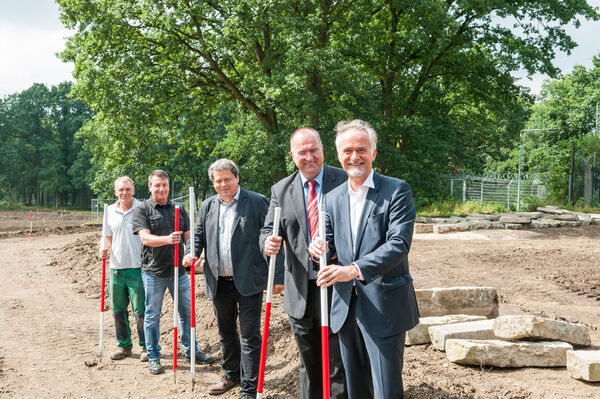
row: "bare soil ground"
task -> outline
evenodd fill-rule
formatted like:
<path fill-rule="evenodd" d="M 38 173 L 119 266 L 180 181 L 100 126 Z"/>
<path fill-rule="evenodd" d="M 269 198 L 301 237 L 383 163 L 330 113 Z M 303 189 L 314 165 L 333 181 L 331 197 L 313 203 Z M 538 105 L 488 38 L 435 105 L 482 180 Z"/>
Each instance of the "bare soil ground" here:
<path fill-rule="evenodd" d="M 176 384 L 172 373 L 172 300 L 166 296 L 161 324 L 163 365 L 167 370 L 162 376 L 151 376 L 146 365 L 134 357 L 112 362 L 106 355 L 115 348 L 114 326 L 109 308 L 105 313 L 104 334 L 104 355 L 101 362 L 91 367 L 85 365 L 86 361 L 97 360 L 101 264 L 95 254 L 100 235 L 100 226 L 82 227 L 89 220 L 89 216 L 67 223 L 58 217 L 55 225 L 45 218 L 47 226 L 32 237 L 16 233 L 28 231 L 28 212 L 23 225 L 20 215 L 11 212 L 11 218 L 0 212 L 0 230 L 14 233 L 0 235 L 0 397 L 13 398 L 198 398 L 207 398 L 206 387 L 221 378 L 220 363 L 197 367 L 195 392 L 191 391 L 189 364 L 180 356 Z M 417 288 L 460 286 L 493 286 L 498 288 L 501 298 L 500 314 L 528 313 L 586 324 L 590 329 L 593 344 L 600 345 L 600 225 L 585 227 L 518 231 L 493 230 L 443 235 L 416 234 L 410 256 L 412 274 Z M 405 354 L 404 381 L 407 399 L 479 399 L 600 398 L 600 383 L 586 383 L 572 379 L 565 368 L 535 368 L 501 369 L 462 366 L 447 362 L 443 352 L 436 351 L 429 345 L 407 347 Z M 265 394 L 274 399 L 298 398 L 298 360 L 296 347 L 282 308 L 282 296 L 275 296 L 273 305 Z M 198 275 L 196 301 L 199 348 L 221 359 L 218 336 L 211 303 L 205 297 L 202 275 Z M 237 398 L 238 389 L 220 397 L 227 399 Z M 134 348 L 134 354 L 139 356 L 139 348 Z"/>

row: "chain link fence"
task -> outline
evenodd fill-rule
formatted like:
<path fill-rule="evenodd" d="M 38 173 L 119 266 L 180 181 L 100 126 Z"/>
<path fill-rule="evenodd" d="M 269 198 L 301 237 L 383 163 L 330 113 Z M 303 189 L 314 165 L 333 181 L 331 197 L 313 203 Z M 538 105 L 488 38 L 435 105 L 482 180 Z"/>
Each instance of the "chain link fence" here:
<path fill-rule="evenodd" d="M 91 220 L 97 223 L 102 223 L 102 217 L 104 204 L 108 205 L 113 203 L 117 201 L 117 199 L 108 199 L 96 198 L 91 200 Z M 189 195 L 180 196 L 172 199 L 172 201 L 182 204 L 189 213 L 189 203 L 190 205 Z M 200 202 L 196 201 L 196 216 L 199 207 L 199 203 Z M 143 199 L 139 200 L 143 202 Z"/>
<path fill-rule="evenodd" d="M 471 201 L 477 201 L 483 203 L 488 203 L 503 204 L 507 209 L 516 208 L 519 197 L 522 206 L 546 200 L 547 191 L 547 187 L 544 181 L 544 176 L 537 174 L 523 174 L 519 185 L 518 174 L 493 174 L 482 176 L 478 176 L 466 174 L 445 178 L 447 188 L 451 198 L 462 202 Z"/>

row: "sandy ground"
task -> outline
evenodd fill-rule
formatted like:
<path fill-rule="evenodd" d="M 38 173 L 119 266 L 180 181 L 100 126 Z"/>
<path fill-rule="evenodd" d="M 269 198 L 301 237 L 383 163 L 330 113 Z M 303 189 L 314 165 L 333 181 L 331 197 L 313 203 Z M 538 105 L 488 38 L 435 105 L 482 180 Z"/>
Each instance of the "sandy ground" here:
<path fill-rule="evenodd" d="M 13 398 L 207 398 L 206 387 L 221 378 L 220 363 L 197 367 L 195 391 L 191 391 L 189 364 L 180 355 L 176 384 L 172 370 L 172 300 L 166 296 L 161 325 L 164 375 L 153 376 L 148 373 L 146 364 L 133 357 L 113 362 L 106 355 L 115 348 L 113 317 L 107 307 L 104 325 L 104 355 L 102 361 L 91 367 L 85 365 L 86 361 L 97 361 L 100 296 L 101 262 L 94 256 L 100 233 L 98 226 L 80 227 L 90 219 L 76 219 L 69 224 L 60 219 L 54 226 L 50 223 L 31 238 L 16 224 L 23 218 L 9 219 L 0 213 L 0 231 L 11 231 L 10 235 L 0 235 L 0 397 Z M 498 288 L 501 300 L 500 314 L 528 313 L 586 324 L 590 329 L 593 345 L 600 345 L 600 246 L 600 225 L 586 227 L 516 231 L 495 230 L 443 235 L 416 235 L 410 257 L 412 274 L 417 288 L 460 286 L 493 286 Z M 406 397 L 412 399 L 504 398 L 515 399 L 557 398 L 600 398 L 600 383 L 586 383 L 572 379 L 565 368 L 535 368 L 501 369 L 462 366 L 447 362 L 444 354 L 427 345 L 406 348 L 404 378 Z M 282 296 L 274 298 L 265 387 L 265 394 L 273 399 L 298 398 L 297 352 L 282 305 Z M 211 303 L 205 298 L 203 278 L 198 274 L 196 302 L 199 348 L 221 359 L 218 337 Z M 238 388 L 220 397 L 228 399 L 237 398 Z M 134 348 L 134 354 L 139 356 L 139 348 Z"/>

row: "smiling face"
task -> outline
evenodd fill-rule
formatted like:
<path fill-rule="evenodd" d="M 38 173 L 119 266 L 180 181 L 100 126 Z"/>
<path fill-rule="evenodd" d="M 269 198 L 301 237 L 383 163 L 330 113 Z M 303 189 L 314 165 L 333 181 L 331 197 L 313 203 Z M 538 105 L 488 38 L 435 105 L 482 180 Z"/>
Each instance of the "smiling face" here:
<path fill-rule="evenodd" d="M 294 162 L 303 176 L 310 180 L 314 179 L 321 171 L 324 159 L 323 152 L 323 147 L 318 138 L 313 131 L 307 130 L 301 130 L 294 136 L 291 142 L 291 155 Z"/>
<path fill-rule="evenodd" d="M 119 199 L 119 203 L 127 207 L 131 206 L 133 200 L 133 196 L 135 193 L 134 185 L 130 181 L 126 180 L 119 180 L 115 185 L 114 193 Z"/>
<path fill-rule="evenodd" d="M 228 168 L 224 170 L 218 170 L 214 171 L 212 175 L 212 179 L 213 185 L 216 191 L 222 200 L 228 204 L 232 201 L 236 194 L 239 188 L 239 176 L 235 176 Z"/>
<path fill-rule="evenodd" d="M 360 186 L 366 180 L 372 169 L 372 163 L 375 159 L 376 155 L 376 150 L 372 148 L 367 131 L 351 128 L 342 133 L 338 144 L 338 160 L 348 175 L 351 182 Z"/>
<path fill-rule="evenodd" d="M 152 177 L 148 185 L 148 187 L 152 197 L 157 204 L 161 205 L 165 205 L 168 201 L 169 189 L 169 182 L 168 178 L 164 178 L 157 176 L 152 176 Z"/>

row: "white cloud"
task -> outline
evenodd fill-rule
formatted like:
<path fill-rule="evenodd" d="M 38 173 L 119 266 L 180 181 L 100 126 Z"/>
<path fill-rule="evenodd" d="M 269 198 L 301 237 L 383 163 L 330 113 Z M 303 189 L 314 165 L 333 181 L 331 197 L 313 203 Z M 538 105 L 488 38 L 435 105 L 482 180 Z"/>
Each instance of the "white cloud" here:
<path fill-rule="evenodd" d="M 72 73 L 74 66 L 70 63 L 63 63 L 55 54 L 65 49 L 65 37 L 69 35 L 69 30 L 52 28 L 43 29 L 32 27 L 26 29 L 4 20 L 0 26 L 0 97 L 27 89 L 34 83 L 39 82 L 51 86 L 66 80 L 73 80 Z"/>

